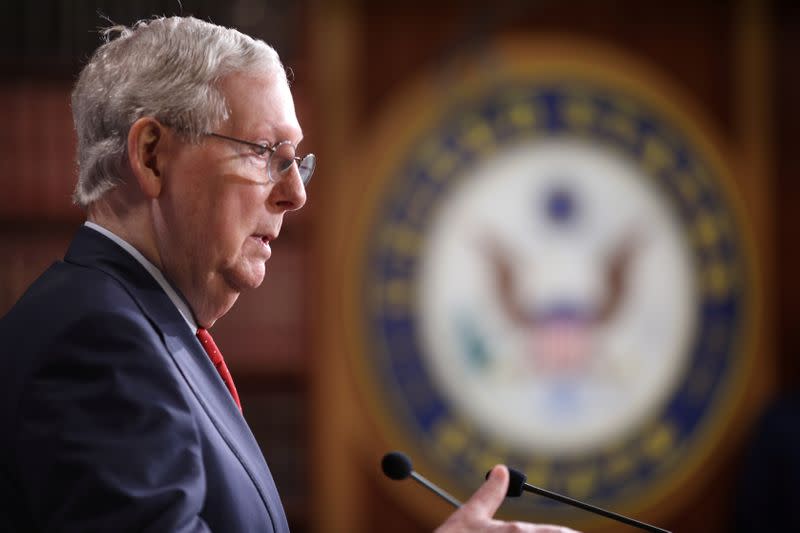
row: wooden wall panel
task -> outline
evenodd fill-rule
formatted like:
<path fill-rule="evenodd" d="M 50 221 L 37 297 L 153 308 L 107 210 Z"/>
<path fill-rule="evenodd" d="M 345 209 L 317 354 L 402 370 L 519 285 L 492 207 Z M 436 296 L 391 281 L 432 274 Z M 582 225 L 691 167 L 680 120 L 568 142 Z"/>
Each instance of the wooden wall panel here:
<path fill-rule="evenodd" d="M 46 225 L 0 224 L 0 316 L 4 315 L 18 299 L 32 282 L 54 262 L 63 258 L 64 254 L 78 224 L 71 222 L 65 222 Z"/>
<path fill-rule="evenodd" d="M 75 149 L 75 139 L 69 101 L 71 83 L 67 81 L 57 82 L 27 81 L 0 82 L 0 120 L 4 125 L 0 133 L 0 170 L 2 174 L 3 192 L 0 196 L 0 219 L 53 220 L 80 220 L 80 210 L 71 205 L 71 197 L 76 178 Z"/>
<path fill-rule="evenodd" d="M 800 158 L 797 153 L 800 142 L 800 70 L 798 66 L 798 54 L 800 50 L 800 6 L 794 2 L 777 2 L 773 18 L 775 26 L 775 87 L 774 98 L 770 103 L 777 122 L 775 135 L 776 145 L 776 174 L 775 197 L 777 202 L 775 216 L 777 247 L 775 262 L 777 309 L 776 313 L 778 348 L 781 358 L 780 378 L 783 390 L 800 390 L 800 274 L 800 248 L 797 235 L 800 225 L 797 214 L 800 203 Z"/>

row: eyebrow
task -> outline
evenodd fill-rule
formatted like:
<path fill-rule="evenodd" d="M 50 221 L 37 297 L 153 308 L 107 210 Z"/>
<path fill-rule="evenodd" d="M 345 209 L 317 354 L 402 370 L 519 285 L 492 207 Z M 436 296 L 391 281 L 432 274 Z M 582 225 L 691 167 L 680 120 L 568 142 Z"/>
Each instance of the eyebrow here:
<path fill-rule="evenodd" d="M 277 143 L 286 140 L 290 140 L 297 148 L 304 139 L 302 128 L 298 127 L 296 128 L 292 125 L 288 123 L 280 123 L 278 124 L 272 124 L 268 126 L 267 130 L 260 130 L 259 133 L 270 133 L 272 137 L 271 143 Z M 293 140 L 295 134 L 299 134 L 297 141 Z"/>

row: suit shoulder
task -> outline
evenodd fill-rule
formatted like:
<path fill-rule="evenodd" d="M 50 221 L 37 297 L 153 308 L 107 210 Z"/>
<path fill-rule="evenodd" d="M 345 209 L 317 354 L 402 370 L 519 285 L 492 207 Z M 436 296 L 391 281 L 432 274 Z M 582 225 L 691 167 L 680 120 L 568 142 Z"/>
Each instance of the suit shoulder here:
<path fill-rule="evenodd" d="M 119 280 L 101 270 L 59 262 L 53 265 L 34 282 L 5 317 L 0 320 L 0 345 L 5 347 L 4 353 L 0 353 L 0 359 L 10 368 L 17 366 L 32 367 L 42 362 L 42 357 L 54 355 L 53 345 L 63 342 L 66 337 L 77 342 L 79 337 L 88 339 L 117 334 L 127 331 L 137 331 L 142 341 L 149 337 L 151 343 L 158 342 L 158 333 L 142 311 L 128 288 Z"/>
<path fill-rule="evenodd" d="M 3 322 L 10 321 L 14 322 L 20 318 L 37 322 L 43 320 L 64 320 L 66 314 L 74 316 L 83 312 L 90 313 L 112 308 L 119 309 L 128 306 L 135 307 L 135 300 L 120 280 L 99 269 L 80 266 L 63 262 L 56 262 L 37 279 L 27 290 L 4 318 Z"/>

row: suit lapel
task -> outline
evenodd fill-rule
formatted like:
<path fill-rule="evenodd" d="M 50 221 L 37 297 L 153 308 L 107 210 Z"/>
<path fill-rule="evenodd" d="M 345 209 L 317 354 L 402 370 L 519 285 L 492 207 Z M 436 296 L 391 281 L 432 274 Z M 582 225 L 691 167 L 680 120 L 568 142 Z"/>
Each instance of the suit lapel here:
<path fill-rule="evenodd" d="M 131 294 L 153 325 L 161 334 L 167 349 L 191 390 L 215 427 L 247 472 L 267 508 L 275 532 L 288 532 L 288 526 L 274 482 L 258 445 L 247 424 L 205 351 L 170 299 L 143 266 L 127 252 L 111 240 L 90 228 L 82 227 L 73 241 L 65 257 L 66 261 L 102 270 L 117 279 Z"/>
<path fill-rule="evenodd" d="M 268 509 L 273 528 L 276 532 L 289 531 L 276 488 L 260 449 L 245 420 L 200 343 L 182 323 L 184 327 L 170 332 L 164 331 L 164 339 L 169 351 L 196 397 L 223 438 L 242 464 L 253 482 Z"/>

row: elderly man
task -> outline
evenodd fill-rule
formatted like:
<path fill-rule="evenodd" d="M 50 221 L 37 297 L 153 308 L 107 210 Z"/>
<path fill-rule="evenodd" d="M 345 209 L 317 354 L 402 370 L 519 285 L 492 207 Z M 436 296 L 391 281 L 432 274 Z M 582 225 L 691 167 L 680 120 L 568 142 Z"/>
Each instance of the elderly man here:
<path fill-rule="evenodd" d="M 303 137 L 284 70 L 273 48 L 238 32 L 192 18 L 154 19 L 129 28 L 113 28 L 81 74 L 71 99 L 78 139 L 79 178 L 74 199 L 88 214 L 62 262 L 55 263 L 30 288 L 0 324 L 4 386 L 0 395 L 0 531 L 287 532 L 288 526 L 271 474 L 245 421 L 231 375 L 207 330 L 232 307 L 241 291 L 259 286 L 286 213 L 303 207 L 316 158 L 295 152 Z M 509 475 L 501 466 L 481 489 L 441 527 L 440 531 L 551 531 L 559 528 L 505 523 L 490 518 L 502 500 Z"/>

